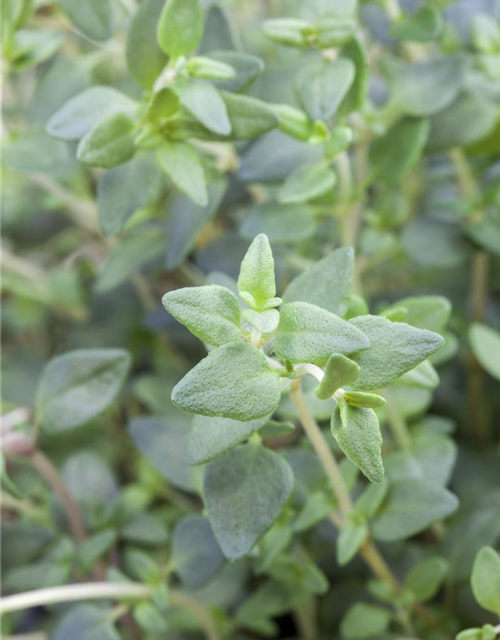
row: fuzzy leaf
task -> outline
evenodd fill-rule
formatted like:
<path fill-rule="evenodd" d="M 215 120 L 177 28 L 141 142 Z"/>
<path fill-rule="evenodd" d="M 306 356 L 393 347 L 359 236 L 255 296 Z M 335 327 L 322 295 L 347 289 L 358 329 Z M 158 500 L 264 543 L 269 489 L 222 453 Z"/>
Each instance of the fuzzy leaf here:
<path fill-rule="evenodd" d="M 368 391 L 382 388 L 390 384 L 438 350 L 445 342 L 439 334 L 425 330 L 417 329 L 405 323 L 395 323 L 379 316 L 366 315 L 355 318 L 349 321 L 367 336 L 370 342 L 369 348 L 352 355 L 352 359 L 358 363 L 361 368 L 361 373 L 353 385 L 354 390 Z"/>
<path fill-rule="evenodd" d="M 324 371 L 324 378 L 320 383 L 316 390 L 316 395 L 321 399 L 325 400 L 329 398 L 341 387 L 350 385 L 355 381 L 359 374 L 360 370 L 359 366 L 354 362 L 342 354 L 334 354 L 329 359 L 326 364 Z"/>
<path fill-rule="evenodd" d="M 191 466 L 205 463 L 221 456 L 249 438 L 253 433 L 265 425 L 269 421 L 267 416 L 254 420 L 243 422 L 226 418 L 199 416 L 195 416 L 188 434 L 186 446 L 186 459 Z"/>
<path fill-rule="evenodd" d="M 78 159 L 87 165 L 106 168 L 110 168 L 128 161 L 135 154 L 134 133 L 134 124 L 124 113 L 115 113 L 100 122 L 80 140 L 77 152 Z"/>
<path fill-rule="evenodd" d="M 280 319 L 280 313 L 275 309 L 269 309 L 262 312 L 258 312 L 251 309 L 244 309 L 242 313 L 243 319 L 262 334 L 271 334 L 277 329 Z"/>
<path fill-rule="evenodd" d="M 121 349 L 83 349 L 69 352 L 52 359 L 44 369 L 37 391 L 36 408 L 40 421 L 47 431 L 55 433 L 74 428 L 91 421 L 111 405 L 119 393 L 130 367 L 131 361 L 129 353 Z"/>
<path fill-rule="evenodd" d="M 346 312 L 353 284 L 354 272 L 354 250 L 350 247 L 345 247 L 334 251 L 305 270 L 290 283 L 283 296 L 284 302 L 288 303 L 298 301 L 308 302 L 343 317 Z"/>
<path fill-rule="evenodd" d="M 286 204 L 307 202 L 309 200 L 322 196 L 333 188 L 336 182 L 336 175 L 325 163 L 321 162 L 316 164 L 303 166 L 299 167 L 288 176 L 279 191 L 278 198 L 280 202 Z"/>
<path fill-rule="evenodd" d="M 229 289 L 215 285 L 196 287 L 188 287 L 169 292 L 163 296 L 162 302 L 166 310 L 189 329 L 193 334 L 208 344 L 218 346 L 241 338 L 240 326 L 241 314 L 239 301 Z"/>
<path fill-rule="evenodd" d="M 449 319 L 451 312 L 451 304 L 445 297 L 432 295 L 434 296 L 414 296 L 402 299 L 385 309 L 384 314 L 391 310 L 401 308 L 405 310 L 404 322 L 418 328 L 441 333 L 444 329 Z"/>
<path fill-rule="evenodd" d="M 279 516 L 292 491 L 294 481 L 291 469 L 287 462 L 279 455 L 258 445 L 250 444 L 238 448 L 207 466 L 203 489 L 204 501 L 215 536 L 220 545 L 225 556 L 231 559 L 235 559 L 247 554 L 260 537 L 269 529 Z"/>
<path fill-rule="evenodd" d="M 261 311 L 265 310 L 267 302 L 274 299 L 276 292 L 274 269 L 274 261 L 271 248 L 268 239 L 264 234 L 260 234 L 254 240 L 250 246 L 241 264 L 240 272 L 238 280 L 238 290 L 240 294 L 249 294 L 255 303 L 251 305 L 256 311 Z"/>
<path fill-rule="evenodd" d="M 165 4 L 158 21 L 157 34 L 158 44 L 164 52 L 175 58 L 191 54 L 197 49 L 203 34 L 203 10 L 199 0 L 169 0 Z"/>
<path fill-rule="evenodd" d="M 341 398 L 332 415 L 331 425 L 332 433 L 344 453 L 363 473 L 371 482 L 379 483 L 384 479 L 384 470 L 381 453 L 382 438 L 378 418 L 373 410 L 351 406 Z"/>
<path fill-rule="evenodd" d="M 472 589 L 476 600 L 481 607 L 500 616 L 500 555 L 491 547 L 483 547 L 478 553 L 475 559 L 471 579 Z"/>
<path fill-rule="evenodd" d="M 277 373 L 270 368 L 263 353 L 251 344 L 243 342 L 234 342 L 222 346 L 213 351 L 199 363 L 177 384 L 172 393 L 172 399 L 175 405 L 185 411 L 202 415 L 224 417 L 244 421 L 249 421 L 272 414 L 279 404 L 280 394 L 280 387 Z"/>
<path fill-rule="evenodd" d="M 280 311 L 280 323 L 274 343 L 274 350 L 281 357 L 296 363 L 311 363 L 321 366 L 325 365 L 332 354 L 350 354 L 369 347 L 369 341 L 362 331 L 358 330 L 352 331 L 353 326 L 334 314 L 306 302 L 294 302 L 283 305 Z"/>
<path fill-rule="evenodd" d="M 204 207 L 208 204 L 208 198 L 206 182 L 203 166 L 196 150 L 188 144 L 183 142 L 178 142 L 164 141 L 157 151 L 157 158 L 160 165 L 163 170 L 177 187 L 191 199 L 197 205 Z"/>
<path fill-rule="evenodd" d="M 343 396 L 347 403 L 356 407 L 376 409 L 383 406 L 388 402 L 381 396 L 376 394 L 364 392 L 346 391 Z"/>

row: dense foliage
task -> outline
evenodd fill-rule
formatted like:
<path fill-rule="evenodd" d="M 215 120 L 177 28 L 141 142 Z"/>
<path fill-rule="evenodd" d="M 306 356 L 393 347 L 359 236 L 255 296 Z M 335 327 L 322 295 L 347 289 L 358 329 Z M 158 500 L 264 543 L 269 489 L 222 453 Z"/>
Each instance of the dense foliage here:
<path fill-rule="evenodd" d="M 2 0 L 3 112 L 3 180 L 2 545 L 3 637 L 43 640 L 247 640 L 269 638 L 312 640 L 494 640 L 500 633 L 500 32 L 498 0 L 176 0 Z"/>

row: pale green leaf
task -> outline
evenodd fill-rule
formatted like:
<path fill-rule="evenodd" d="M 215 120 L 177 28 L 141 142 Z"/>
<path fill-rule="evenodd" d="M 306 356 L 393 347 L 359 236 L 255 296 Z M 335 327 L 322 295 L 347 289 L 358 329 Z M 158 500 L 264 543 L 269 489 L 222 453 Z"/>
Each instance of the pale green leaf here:
<path fill-rule="evenodd" d="M 115 113 L 102 120 L 88 133 L 81 139 L 77 152 L 78 159 L 87 165 L 108 168 L 127 162 L 135 152 L 134 135 L 135 125 L 124 113 Z"/>
<path fill-rule="evenodd" d="M 359 366 L 354 362 L 342 354 L 334 354 L 329 359 L 326 364 L 324 371 L 324 376 L 316 390 L 316 394 L 320 399 L 325 400 L 329 398 L 340 388 L 344 386 L 350 385 L 355 381 L 359 374 L 360 370 Z"/>
<path fill-rule="evenodd" d="M 244 309 L 242 313 L 243 320 L 263 334 L 271 334 L 277 329 L 280 319 L 280 313 L 275 309 L 269 309 L 262 312 L 258 312 L 251 309 Z"/>
<path fill-rule="evenodd" d="M 164 141 L 157 152 L 157 158 L 161 167 L 176 186 L 192 200 L 196 204 L 202 207 L 207 206 L 208 202 L 207 186 L 203 166 L 197 151 L 189 144 L 182 142 L 178 142 Z"/>
<path fill-rule="evenodd" d="M 193 53 L 197 49 L 203 34 L 203 10 L 199 0 L 169 0 L 165 4 L 158 21 L 157 34 L 158 44 L 164 52 L 175 58 Z"/>
<path fill-rule="evenodd" d="M 232 140 L 242 140 L 254 138 L 264 134 L 277 126 L 277 119 L 272 109 L 263 101 L 250 96 L 236 94 L 224 92 L 222 97 L 226 107 L 230 125 L 230 132 L 227 137 Z"/>
<path fill-rule="evenodd" d="M 472 571 L 471 582 L 473 592 L 476 600 L 483 608 L 500 616 L 500 555 L 491 547 L 483 547 L 478 553 L 475 559 Z"/>
<path fill-rule="evenodd" d="M 229 92 L 240 92 L 244 90 L 254 82 L 264 69 L 264 64 L 262 60 L 256 56 L 238 51 L 220 50 L 209 51 L 207 55 L 214 60 L 227 64 L 235 70 L 234 78 L 214 81 L 215 86 L 219 89 Z"/>
<path fill-rule="evenodd" d="M 346 525 L 341 528 L 337 541 L 336 547 L 337 561 L 340 566 L 345 566 L 352 560 L 362 545 L 368 534 L 368 528 L 365 522 L 360 522 L 348 521 Z"/>
<path fill-rule="evenodd" d="M 270 368 L 263 353 L 251 344 L 243 342 L 234 342 L 222 346 L 213 351 L 199 363 L 177 384 L 172 393 L 172 399 L 175 405 L 185 411 L 202 415 L 226 417 L 236 420 L 249 421 L 272 414 L 279 404 L 280 394 L 280 387 L 277 373 Z"/>
<path fill-rule="evenodd" d="M 343 637 L 347 640 L 360 640 L 364 638 L 369 638 L 381 634 L 388 628 L 391 618 L 391 614 L 389 610 L 376 606 L 360 602 L 351 606 L 343 618 L 341 624 L 341 632 Z"/>
<path fill-rule="evenodd" d="M 253 207 L 249 210 L 240 229 L 240 233 L 246 240 L 252 240 L 256 235 L 264 233 L 272 244 L 293 243 L 311 237 L 316 229 L 316 222 L 312 212 L 307 205 L 285 205 L 274 202 Z"/>
<path fill-rule="evenodd" d="M 485 325 L 474 323 L 469 330 L 469 338 L 473 351 L 483 368 L 492 376 L 500 381 L 500 333 Z"/>
<path fill-rule="evenodd" d="M 274 299 L 276 292 L 274 269 L 274 260 L 268 238 L 264 234 L 260 234 L 254 239 L 247 252 L 241 264 L 240 272 L 238 280 L 238 289 L 240 294 L 249 294 L 254 302 L 251 306 L 257 311 L 263 311 L 266 307 L 267 302 Z"/>
<path fill-rule="evenodd" d="M 451 312 L 451 304 L 447 299 L 441 296 L 433 295 L 427 296 L 414 296 L 402 299 L 385 309 L 384 314 L 391 310 L 399 308 L 403 308 L 405 311 L 404 322 L 418 328 L 441 333 L 444 329 L 449 319 Z"/>
<path fill-rule="evenodd" d="M 343 396 L 347 403 L 356 407 L 376 409 L 382 407 L 387 403 L 386 399 L 379 395 L 373 393 L 352 391 L 346 391 Z"/>
<path fill-rule="evenodd" d="M 208 81 L 197 79 L 190 79 L 189 81 L 181 80 L 176 82 L 173 88 L 179 96 L 181 104 L 205 127 L 210 131 L 218 135 L 226 136 L 230 134 L 232 129 L 226 104 L 218 90 Z"/>
<path fill-rule="evenodd" d="M 279 455 L 258 445 L 250 444 L 238 448 L 208 465 L 206 469 L 203 492 L 205 504 L 215 536 L 220 545 L 225 556 L 231 559 L 235 559 L 248 553 L 261 536 L 270 528 L 280 514 L 292 491 L 294 479 L 291 469 L 287 462 Z"/>
<path fill-rule="evenodd" d="M 426 330 L 418 329 L 404 323 L 395 323 L 379 316 L 366 315 L 355 318 L 349 321 L 367 336 L 370 342 L 369 348 L 352 355 L 352 359 L 356 361 L 361 369 L 360 375 L 353 385 L 355 390 L 368 391 L 381 388 L 390 384 L 438 350 L 445 342 L 439 334 Z"/>
<path fill-rule="evenodd" d="M 111 0 L 86 0 L 83 2 L 80 0 L 59 0 L 60 5 L 65 14 L 69 17 L 76 29 L 92 40 L 101 41 L 109 39 L 112 35 L 113 23 L 113 9 Z"/>
<path fill-rule="evenodd" d="M 278 193 L 278 198 L 281 203 L 288 204 L 306 202 L 321 196 L 332 190 L 336 182 L 336 176 L 332 169 L 329 168 L 327 164 L 322 162 L 317 164 L 303 166 L 299 167 L 288 176 Z"/>
<path fill-rule="evenodd" d="M 273 346 L 276 353 L 281 357 L 296 363 L 311 363 L 322 366 L 326 364 L 332 354 L 350 354 L 366 348 L 371 344 L 365 334 L 337 316 L 326 310 L 306 302 L 292 302 L 282 306 L 280 313 L 280 323 Z"/>
<path fill-rule="evenodd" d="M 229 289 L 215 285 L 196 287 L 188 287 L 169 292 L 163 296 L 162 302 L 166 310 L 189 329 L 193 334 L 208 344 L 218 346 L 241 338 L 240 324 L 241 316 L 240 304 L 236 297 Z"/>
<path fill-rule="evenodd" d="M 441 586 L 448 572 L 449 564 L 445 559 L 438 556 L 434 556 L 424 560 L 413 566 L 406 576 L 404 582 L 404 587 L 412 592 L 418 602 L 425 602 L 432 599 L 436 594 Z"/>
<path fill-rule="evenodd" d="M 422 6 L 412 15 L 403 15 L 402 19 L 392 25 L 390 32 L 390 36 L 398 40 L 408 41 L 423 42 L 434 39 L 439 35 L 443 28 L 443 18 L 439 9 L 432 4 L 428 3 Z"/>

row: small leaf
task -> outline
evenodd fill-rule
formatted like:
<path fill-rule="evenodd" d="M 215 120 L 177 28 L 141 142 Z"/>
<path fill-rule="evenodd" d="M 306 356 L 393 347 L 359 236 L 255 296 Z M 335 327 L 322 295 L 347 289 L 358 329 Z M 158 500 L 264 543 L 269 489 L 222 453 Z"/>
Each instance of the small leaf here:
<path fill-rule="evenodd" d="M 305 302 L 293 302 L 283 305 L 280 311 L 280 323 L 273 346 L 276 353 L 281 357 L 295 363 L 311 363 L 321 366 L 325 365 L 332 354 L 350 354 L 369 347 L 369 340 L 363 332 L 358 330 L 352 331 L 353 326 L 339 317 L 325 310 Z"/>
<path fill-rule="evenodd" d="M 174 531 L 172 549 L 172 561 L 176 572 L 180 577 L 183 584 L 190 589 L 196 589 L 202 586 L 211 579 L 221 566 L 224 560 L 221 550 L 213 534 L 209 521 L 201 515 L 193 514 L 185 517 L 179 522 Z"/>
<path fill-rule="evenodd" d="M 274 299 L 276 292 L 274 269 L 274 261 L 271 248 L 268 239 L 264 234 L 260 234 L 254 239 L 247 252 L 241 264 L 240 272 L 238 280 L 238 290 L 240 294 L 249 294 L 254 303 L 251 306 L 257 311 L 263 311 L 266 307 L 267 302 Z"/>
<path fill-rule="evenodd" d="M 354 64 L 355 70 L 354 80 L 338 109 L 338 116 L 342 118 L 354 111 L 360 110 L 365 103 L 368 95 L 370 72 L 370 64 L 367 50 L 361 39 L 356 36 L 344 45 L 340 51 L 340 55 L 349 60 Z"/>
<path fill-rule="evenodd" d="M 430 525 L 451 515 L 458 508 L 458 500 L 451 492 L 427 479 L 411 478 L 391 482 L 389 492 L 384 504 L 373 521 L 372 529 L 374 537 L 379 540 L 386 541 L 404 540 L 424 530 Z"/>
<path fill-rule="evenodd" d="M 218 135 L 226 136 L 230 134 L 232 129 L 226 105 L 220 93 L 210 82 L 202 80 L 192 79 L 188 81 L 177 81 L 174 86 L 174 89 L 179 96 L 181 104 L 205 127 L 210 131 Z"/>
<path fill-rule="evenodd" d="M 358 363 L 361 369 L 360 375 L 353 385 L 355 390 L 368 391 L 382 388 L 390 384 L 438 350 L 445 342 L 439 334 L 425 330 L 417 329 L 405 323 L 394 323 L 379 316 L 366 315 L 355 318 L 349 321 L 366 335 L 370 342 L 369 348 L 352 355 L 352 359 Z"/>
<path fill-rule="evenodd" d="M 208 53 L 208 57 L 215 60 L 228 65 L 235 70 L 234 77 L 230 79 L 222 80 L 215 80 L 214 85 L 220 90 L 238 93 L 248 88 L 264 70 L 264 64 L 262 60 L 256 56 L 237 51 L 221 50 L 215 50 Z"/>
<path fill-rule="evenodd" d="M 224 418 L 199 416 L 194 417 L 187 437 L 186 448 L 186 459 L 189 464 L 196 465 L 205 463 L 221 456 L 246 440 L 254 433 L 265 425 L 269 421 L 267 416 L 258 419 L 245 422 Z"/>
<path fill-rule="evenodd" d="M 316 390 L 316 394 L 320 399 L 325 400 L 331 397 L 340 387 L 351 385 L 356 379 L 360 372 L 359 366 L 354 362 L 342 354 L 334 354 L 329 359 L 326 364 L 324 371 L 324 378 L 320 383 Z"/>
<path fill-rule="evenodd" d="M 295 425 L 290 422 L 282 422 L 274 420 L 269 420 L 262 429 L 259 430 L 259 434 L 262 439 L 268 439 L 279 438 L 284 437 L 289 435 L 295 431 Z"/>
<path fill-rule="evenodd" d="M 171 87 L 164 87 L 153 94 L 153 96 L 145 112 L 144 117 L 147 120 L 154 123 L 159 123 L 162 119 L 167 118 L 176 113 L 180 105 L 179 97 Z"/>
<path fill-rule="evenodd" d="M 258 312 L 251 309 L 244 309 L 242 313 L 244 321 L 248 323 L 255 328 L 261 333 L 266 335 L 273 333 L 278 327 L 280 319 L 280 313 L 275 309 L 269 309 L 262 312 Z"/>
<path fill-rule="evenodd" d="M 485 370 L 492 376 L 500 381 L 500 334 L 489 327 L 478 323 L 473 323 L 469 330 L 469 338 L 473 352 Z"/>
<path fill-rule="evenodd" d="M 67 101 L 50 119 L 47 125 L 47 130 L 50 135 L 67 140 L 77 140 L 84 137 L 88 133 L 101 121 L 113 114 L 122 113 L 129 115 L 133 115 L 137 109 L 136 103 L 123 94 L 110 87 L 96 86 L 88 89 Z"/>
<path fill-rule="evenodd" d="M 368 519 L 370 519 L 377 513 L 387 494 L 389 487 L 389 482 L 385 479 L 383 482 L 375 484 L 369 484 L 358 499 L 356 500 L 355 507 L 355 511 Z"/>
<path fill-rule="evenodd" d="M 119 640 L 120 636 L 115 627 L 109 614 L 110 610 L 103 609 L 94 605 L 84 604 L 79 604 L 66 611 L 63 616 L 56 626 L 52 636 L 53 640 L 65 640 L 70 637 L 73 640 Z"/>
<path fill-rule="evenodd" d="M 298 77 L 295 84 L 295 94 L 300 105 L 307 113 L 312 120 L 331 120 L 352 84 L 355 76 L 355 67 L 352 61 L 346 58 L 339 58 L 331 63 L 322 61 L 304 69 Z"/>
<path fill-rule="evenodd" d="M 241 309 L 237 298 L 229 289 L 215 285 L 198 287 L 188 287 L 169 292 L 163 296 L 162 302 L 166 310 L 189 329 L 193 334 L 208 344 L 218 346 L 241 338 L 240 324 L 241 318 Z"/>
<path fill-rule="evenodd" d="M 391 614 L 387 609 L 363 603 L 356 603 L 349 608 L 341 623 L 341 630 L 342 636 L 348 640 L 355 640 L 372 637 L 381 634 L 388 628 L 391 618 Z"/>
<path fill-rule="evenodd" d="M 365 540 L 368 534 L 368 528 L 365 522 L 358 522 L 350 521 L 340 529 L 336 545 L 337 561 L 340 566 L 345 566 L 353 559 Z"/>
<path fill-rule="evenodd" d="M 318 48 L 323 49 L 327 49 L 333 47 L 339 47 L 352 38 L 356 29 L 356 23 L 351 17 L 334 16 L 327 16 L 323 17 L 316 26 L 316 36 L 315 43 Z"/>
<path fill-rule="evenodd" d="M 483 547 L 478 553 L 475 559 L 472 571 L 471 582 L 473 592 L 476 600 L 481 607 L 500 616 L 500 555 L 491 547 Z"/>
<path fill-rule="evenodd" d="M 279 455 L 257 445 L 250 444 L 238 448 L 207 466 L 205 476 L 203 493 L 205 503 L 215 536 L 219 543 L 225 556 L 231 559 L 235 559 L 248 553 L 261 536 L 270 528 L 280 514 L 292 491 L 293 485 L 293 474 L 287 462 Z"/>
<path fill-rule="evenodd" d="M 250 96 L 240 95 L 224 92 L 222 97 L 226 106 L 230 124 L 231 132 L 228 139 L 235 140 L 243 140 L 257 137 L 266 133 L 277 126 L 277 119 L 272 109 L 263 101 L 257 99 Z"/>
<path fill-rule="evenodd" d="M 269 366 L 263 353 L 251 344 L 242 342 L 234 342 L 222 346 L 213 351 L 197 365 L 177 384 L 172 393 L 172 399 L 175 405 L 185 411 L 202 415 L 224 417 L 244 421 L 249 421 L 272 414 L 279 404 L 280 390 L 278 375 Z"/>
<path fill-rule="evenodd" d="M 472 39 L 475 47 L 480 51 L 487 54 L 500 53 L 500 27 L 494 17 L 485 13 L 478 13 L 473 16 L 472 31 Z"/>
<path fill-rule="evenodd" d="M 156 31 L 158 19 L 165 4 L 164 0 L 143 0 L 140 4 L 137 12 L 132 20 L 127 36 L 126 49 L 126 60 L 128 71 L 135 81 L 143 88 L 149 90 L 153 87 L 155 81 L 167 63 L 169 57 L 159 48 L 156 38 Z"/>
<path fill-rule="evenodd" d="M 113 10 L 111 0 L 85 0 L 85 3 L 78 0 L 60 0 L 60 5 L 63 11 L 70 19 L 76 29 L 92 40 L 99 41 L 103 41 L 108 39 L 112 36 L 113 22 Z"/>
<path fill-rule="evenodd" d="M 199 206 L 204 207 L 208 204 L 208 198 L 206 182 L 203 166 L 196 150 L 188 144 L 183 142 L 178 142 L 164 141 L 157 152 L 157 158 L 161 167 L 176 186 Z"/>
<path fill-rule="evenodd" d="M 110 168 L 128 161 L 135 154 L 134 133 L 135 124 L 123 113 L 115 113 L 100 122 L 87 134 L 80 141 L 77 152 L 78 159 L 88 165 L 106 168 Z"/>
<path fill-rule="evenodd" d="M 162 50 L 174 58 L 191 54 L 197 49 L 203 34 L 203 10 L 199 0 L 169 0 L 165 4 L 160 16 L 157 29 L 157 37 L 158 43 Z"/>
<path fill-rule="evenodd" d="M 377 416 L 373 410 L 351 406 L 341 398 L 332 415 L 331 427 L 333 435 L 344 453 L 363 473 L 371 482 L 377 483 L 382 481 L 384 477 L 384 469 L 381 454 L 382 437 Z"/>
<path fill-rule="evenodd" d="M 417 602 L 425 602 L 432 599 L 436 594 L 445 578 L 448 571 L 449 565 L 445 559 L 438 556 L 434 556 L 426 559 L 413 566 L 406 576 L 404 582 L 404 587 L 413 593 Z"/>
<path fill-rule="evenodd" d="M 192 77 L 220 80 L 225 80 L 234 78 L 236 74 L 234 69 L 229 64 L 203 56 L 196 56 L 187 61 L 186 66 L 189 73 Z"/>
<path fill-rule="evenodd" d="M 264 34 L 272 41 L 281 45 L 301 48 L 305 48 L 309 45 L 308 36 L 314 32 L 313 25 L 305 20 L 293 18 L 279 18 L 265 21 L 262 26 Z"/>
<path fill-rule="evenodd" d="M 384 310 L 384 314 L 393 309 L 401 308 L 406 311 L 404 319 L 406 323 L 418 328 L 441 333 L 444 329 L 449 319 L 451 312 L 451 305 L 448 299 L 441 296 L 433 296 L 414 296 L 402 299 L 393 305 Z"/>
<path fill-rule="evenodd" d="M 289 175 L 280 189 L 278 195 L 279 202 L 286 204 L 306 202 L 321 196 L 325 194 L 333 188 L 336 182 L 336 175 L 324 162 L 316 164 L 303 166 L 299 167 Z"/>
<path fill-rule="evenodd" d="M 74 428 L 91 421 L 109 407 L 116 398 L 122 386 L 130 367 L 131 361 L 129 353 L 121 349 L 83 349 L 69 352 L 54 358 L 45 367 L 38 387 L 36 405 L 39 418 L 46 431 L 55 433 Z"/>
<path fill-rule="evenodd" d="M 424 5 L 419 9 L 413 15 L 405 16 L 391 27 L 390 32 L 390 36 L 398 40 L 408 41 L 423 42 L 434 39 L 439 36 L 443 28 L 443 18 L 441 12 L 433 5 L 429 3 Z"/>
<path fill-rule="evenodd" d="M 300 301 L 309 303 L 325 309 L 340 316 L 344 315 L 347 309 L 353 284 L 354 272 L 354 251 L 350 246 L 336 250 L 306 269 L 289 284 L 283 296 L 284 303 Z"/>
<path fill-rule="evenodd" d="M 386 399 L 379 395 L 371 393 L 364 392 L 346 391 L 343 396 L 347 403 L 356 407 L 376 409 L 382 407 L 387 403 Z"/>

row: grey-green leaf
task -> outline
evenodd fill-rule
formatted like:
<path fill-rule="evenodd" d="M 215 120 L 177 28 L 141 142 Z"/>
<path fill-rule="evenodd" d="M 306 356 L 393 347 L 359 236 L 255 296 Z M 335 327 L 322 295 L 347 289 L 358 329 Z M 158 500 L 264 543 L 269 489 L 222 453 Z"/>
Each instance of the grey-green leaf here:
<path fill-rule="evenodd" d="M 443 558 L 438 556 L 434 556 L 425 559 L 412 567 L 406 576 L 404 582 L 404 587 L 412 592 L 418 602 L 425 602 L 432 599 L 438 591 L 448 571 L 449 563 Z"/>
<path fill-rule="evenodd" d="M 251 344 L 243 342 L 234 342 L 222 346 L 213 351 L 197 365 L 177 384 L 172 393 L 172 399 L 175 405 L 185 411 L 202 415 L 225 417 L 242 421 L 249 421 L 272 414 L 279 404 L 280 394 L 280 387 L 277 373 L 270 368 L 263 353 Z"/>
<path fill-rule="evenodd" d="M 353 385 L 355 390 L 368 391 L 382 388 L 392 383 L 404 373 L 412 369 L 435 352 L 444 344 L 444 340 L 439 334 L 429 331 L 415 328 L 405 323 L 396 323 L 379 316 L 366 315 L 354 318 L 349 321 L 367 336 L 370 342 L 370 347 L 350 356 L 361 368 L 361 373 Z"/>
<path fill-rule="evenodd" d="M 326 310 L 306 302 L 292 302 L 282 306 L 280 313 L 280 323 L 274 343 L 274 350 L 281 357 L 296 363 L 311 363 L 321 366 L 325 365 L 332 354 L 338 353 L 346 355 L 365 349 L 369 346 L 370 342 L 366 335 L 360 330 L 352 331 L 352 325 Z"/>
<path fill-rule="evenodd" d="M 134 133 L 135 125 L 129 117 L 121 112 L 109 115 L 106 119 L 101 121 L 88 133 L 81 139 L 77 152 L 78 159 L 87 165 L 106 168 L 110 168 L 128 161 L 135 154 Z"/>
<path fill-rule="evenodd" d="M 254 138 L 268 132 L 277 126 L 277 119 L 272 109 L 263 101 L 250 96 L 236 94 L 225 92 L 222 97 L 226 106 L 231 131 L 228 135 L 229 139 L 234 140 L 242 140 Z"/>
<path fill-rule="evenodd" d="M 500 333 L 485 325 L 478 323 L 473 323 L 469 330 L 469 338 L 474 354 L 477 358 L 485 370 L 492 376 L 500 381 Z"/>
<path fill-rule="evenodd" d="M 70 637 L 74 640 L 119 640 L 120 637 L 109 615 L 109 611 L 93 605 L 85 604 L 79 604 L 67 611 L 56 626 L 52 636 L 53 640 L 65 640 Z"/>
<path fill-rule="evenodd" d="M 210 131 L 218 135 L 226 136 L 230 134 L 232 129 L 226 105 L 220 93 L 210 82 L 199 79 L 191 79 L 188 81 L 182 80 L 174 83 L 174 89 L 178 94 L 182 105 L 203 125 Z"/>
<path fill-rule="evenodd" d="M 220 545 L 225 556 L 231 559 L 235 559 L 247 554 L 260 537 L 270 528 L 280 514 L 292 491 L 294 481 L 291 469 L 287 462 L 279 455 L 258 445 L 250 444 L 238 448 L 207 466 L 203 491 L 205 503 L 215 536 Z"/>
<path fill-rule="evenodd" d="M 365 522 L 359 522 L 349 521 L 346 525 L 341 528 L 337 541 L 336 549 L 337 557 L 337 561 L 340 566 L 345 566 L 352 560 L 365 540 L 368 534 L 368 528 Z"/>
<path fill-rule="evenodd" d="M 474 596 L 477 601 L 483 608 L 500 616 L 500 555 L 491 547 L 483 547 L 478 553 L 475 559 L 471 579 L 471 583 Z"/>
<path fill-rule="evenodd" d="M 208 196 L 205 175 L 202 163 L 196 150 L 189 144 L 181 142 L 164 141 L 157 151 L 157 158 L 161 167 L 176 186 L 192 200 L 197 205 L 204 207 L 208 204 Z"/>
<path fill-rule="evenodd" d="M 52 359 L 44 369 L 37 391 L 36 409 L 41 422 L 46 431 L 55 433 L 74 428 L 91 421 L 111 405 L 120 391 L 130 367 L 131 359 L 127 351 L 120 349 L 83 349 L 69 352 Z"/>
<path fill-rule="evenodd" d="M 354 252 L 351 246 L 335 250 L 319 261 L 313 264 L 294 279 L 288 286 L 283 296 L 284 302 L 288 303 L 298 301 L 308 302 L 343 317 L 347 309 L 350 295 L 352 290 L 354 274 Z"/>
<path fill-rule="evenodd" d="M 165 4 L 158 21 L 157 34 L 158 44 L 164 52 L 175 58 L 191 54 L 197 49 L 203 34 L 203 10 L 199 0 L 169 0 Z"/>
<path fill-rule="evenodd" d="M 360 640 L 364 638 L 369 638 L 381 634 L 388 628 L 391 618 L 391 613 L 389 610 L 376 606 L 360 602 L 351 606 L 342 620 L 341 625 L 341 632 L 343 637 L 347 640 Z"/>
<path fill-rule="evenodd" d="M 288 176 L 278 193 L 278 198 L 281 203 L 289 204 L 306 202 L 326 194 L 333 188 L 336 182 L 336 175 L 326 163 L 322 162 L 310 165 L 306 165 L 299 167 Z"/>
<path fill-rule="evenodd" d="M 372 409 L 354 407 L 341 399 L 333 411 L 331 425 L 332 433 L 344 453 L 363 473 L 371 482 L 379 483 L 384 479 L 384 469 L 381 454 L 382 437 L 377 416 Z"/>
<path fill-rule="evenodd" d="M 358 407 L 376 409 L 384 406 L 387 402 L 382 396 L 373 393 L 353 391 L 346 391 L 343 396 L 347 403 L 353 406 Z"/>
<path fill-rule="evenodd" d="M 189 329 L 196 336 L 208 344 L 218 346 L 241 338 L 240 326 L 241 316 L 241 311 L 239 302 L 235 295 L 227 288 L 215 285 L 196 287 L 188 287 L 172 291 L 164 295 L 162 301 L 166 310 Z"/>
<path fill-rule="evenodd" d="M 258 311 L 265 310 L 267 302 L 275 298 L 276 291 L 273 254 L 267 236 L 260 234 L 253 240 L 241 264 L 238 282 L 238 290 L 240 294 L 250 294 L 249 300 L 255 302 L 251 306 Z M 247 301 L 248 296 L 244 298 Z"/>
<path fill-rule="evenodd" d="M 109 39 L 112 35 L 113 23 L 113 9 L 111 0 L 86 0 L 83 2 L 80 0 L 59 0 L 62 9 L 67 15 L 75 27 L 91 40 L 102 41 Z"/>
<path fill-rule="evenodd" d="M 326 364 L 324 371 L 324 376 L 316 390 L 316 394 L 320 399 L 325 400 L 329 398 L 341 387 L 351 385 L 356 379 L 361 371 L 358 364 L 341 354 L 334 354 L 329 359 Z"/>

